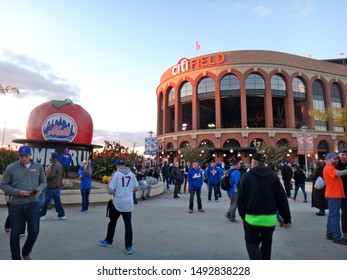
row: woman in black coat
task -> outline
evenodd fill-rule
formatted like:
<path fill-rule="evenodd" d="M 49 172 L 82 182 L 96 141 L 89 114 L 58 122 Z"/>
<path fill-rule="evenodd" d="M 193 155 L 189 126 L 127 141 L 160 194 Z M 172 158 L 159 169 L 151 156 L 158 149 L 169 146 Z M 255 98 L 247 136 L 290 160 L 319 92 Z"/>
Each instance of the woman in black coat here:
<path fill-rule="evenodd" d="M 320 211 L 315 214 L 318 216 L 325 216 L 325 210 L 329 208 L 328 207 L 327 202 L 325 196 L 325 186 L 321 189 L 316 189 L 315 187 L 315 183 L 316 179 L 320 176 L 323 178 L 323 173 L 324 163 L 317 160 L 317 161 L 314 162 L 314 170 L 312 178 L 313 182 L 312 191 L 312 204 L 311 206 L 316 208 Z"/>

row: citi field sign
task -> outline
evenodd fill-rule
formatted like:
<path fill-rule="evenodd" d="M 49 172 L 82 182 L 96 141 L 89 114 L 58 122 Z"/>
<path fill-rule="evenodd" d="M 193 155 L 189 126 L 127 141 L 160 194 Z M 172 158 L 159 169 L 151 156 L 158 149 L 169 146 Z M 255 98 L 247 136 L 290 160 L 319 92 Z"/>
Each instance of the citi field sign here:
<path fill-rule="evenodd" d="M 175 75 L 181 74 L 187 71 L 189 71 L 196 70 L 200 68 L 207 67 L 224 63 L 225 59 L 225 57 L 224 53 L 219 53 L 215 54 L 189 59 L 184 57 L 180 59 L 176 65 L 172 67 L 172 74 Z"/>

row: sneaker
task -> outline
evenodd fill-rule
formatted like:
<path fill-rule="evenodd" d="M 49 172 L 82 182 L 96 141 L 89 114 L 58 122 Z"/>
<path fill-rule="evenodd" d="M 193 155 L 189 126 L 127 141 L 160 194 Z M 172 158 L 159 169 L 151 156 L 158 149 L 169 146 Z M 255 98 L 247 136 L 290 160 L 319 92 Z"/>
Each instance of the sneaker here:
<path fill-rule="evenodd" d="M 32 260 L 30 256 L 31 255 L 26 255 L 25 257 L 23 254 L 23 260 Z"/>
<path fill-rule="evenodd" d="M 5 228 L 5 232 L 8 233 L 10 232 L 10 228 Z"/>
<path fill-rule="evenodd" d="M 339 240 L 334 240 L 332 241 L 336 244 L 344 245 L 347 245 L 347 240 L 343 239 L 337 239 Z"/>
<path fill-rule="evenodd" d="M 62 220 L 66 220 L 66 216 L 63 216 L 59 217 L 58 215 L 57 219 Z"/>
<path fill-rule="evenodd" d="M 333 239 L 332 235 L 327 234 L 326 237 L 327 240 L 333 240 Z"/>
<path fill-rule="evenodd" d="M 97 243 L 99 243 L 99 245 L 109 248 L 113 247 L 112 246 L 112 243 L 110 243 L 105 240 L 101 240 Z"/>
<path fill-rule="evenodd" d="M 206 211 L 202 208 L 197 211 L 204 213 Z"/>
<path fill-rule="evenodd" d="M 189 209 L 188 211 L 189 213 L 193 213 L 193 209 Z"/>
<path fill-rule="evenodd" d="M 80 213 L 84 214 L 88 213 L 88 210 L 81 210 Z"/>
<path fill-rule="evenodd" d="M 126 247 L 128 248 L 124 248 L 126 249 L 124 250 L 126 254 L 130 255 L 131 253 L 132 255 L 133 251 L 131 247 Z"/>
<path fill-rule="evenodd" d="M 41 221 L 46 220 L 46 216 L 41 216 L 40 219 Z"/>
<path fill-rule="evenodd" d="M 22 239 L 26 238 L 26 234 L 21 234 L 19 235 L 20 239 Z"/>
<path fill-rule="evenodd" d="M 308 201 L 306 200 L 304 200 L 303 203 L 308 203 Z"/>

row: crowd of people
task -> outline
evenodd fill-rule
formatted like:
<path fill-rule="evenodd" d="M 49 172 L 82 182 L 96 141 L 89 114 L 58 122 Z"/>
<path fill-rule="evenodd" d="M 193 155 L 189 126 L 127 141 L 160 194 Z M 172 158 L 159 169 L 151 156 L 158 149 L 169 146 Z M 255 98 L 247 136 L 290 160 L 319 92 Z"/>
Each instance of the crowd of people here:
<path fill-rule="evenodd" d="M 329 153 L 324 160 L 315 161 L 313 173 L 309 176 L 297 165 L 292 165 L 284 160 L 280 161 L 279 166 L 267 164 L 265 156 L 259 153 L 253 155 L 250 168 L 246 169 L 243 163 L 235 158 L 230 164 L 230 169 L 225 169 L 223 164 L 211 160 L 204 169 L 199 162 L 187 163 L 183 165 L 179 162 L 172 163 L 164 162 L 162 166 L 148 169 L 130 169 L 121 158 L 115 161 L 115 170 L 108 185 L 107 190 L 112 197 L 107 206 L 108 225 L 105 239 L 99 240 L 99 246 L 112 247 L 118 219 L 122 215 L 125 228 L 125 238 L 124 249 L 127 254 L 133 253 L 132 244 L 133 234 L 131 221 L 134 204 L 137 204 L 136 192 L 141 191 L 142 200 L 150 199 L 152 187 L 151 178 L 162 180 L 167 191 L 173 186 L 172 194 L 174 199 L 179 199 L 181 193 L 189 193 L 188 213 L 194 213 L 195 196 L 198 212 L 204 213 L 201 192 L 205 182 L 208 191 L 207 203 L 216 202 L 222 197 L 221 184 L 226 175 L 229 186 L 225 193 L 231 201 L 224 215 L 231 224 L 237 222 L 237 209 L 243 225 L 246 248 L 250 259 L 271 259 L 272 236 L 277 222 L 282 227 L 291 228 L 291 216 L 288 199 L 297 200 L 299 189 L 303 192 L 304 203 L 308 203 L 308 195 L 305 188 L 307 180 L 313 181 L 311 206 L 318 209 L 317 216 L 324 216 L 329 208 L 326 231 L 326 238 L 337 244 L 347 245 L 347 204 L 345 196 L 347 189 L 347 149 L 341 149 L 338 154 Z M 27 146 L 23 146 L 18 149 L 19 160 L 6 167 L 0 188 L 6 193 L 9 215 L 5 225 L 5 230 L 10 233 L 10 246 L 12 259 L 28 259 L 39 233 L 39 222 L 46 219 L 47 209 L 53 199 L 58 220 L 65 220 L 66 216 L 60 198 L 64 168 L 60 161 L 61 157 L 55 152 L 51 154 L 51 164 L 45 169 L 30 159 L 31 149 Z M 78 170 L 82 201 L 81 213 L 87 213 L 93 172 L 89 163 L 85 160 Z M 27 226 L 28 233 L 26 241 L 21 251 L 19 241 Z M 324 180 L 324 186 L 318 188 L 317 178 Z M 39 204 L 39 198 L 45 192 L 44 202 Z"/>

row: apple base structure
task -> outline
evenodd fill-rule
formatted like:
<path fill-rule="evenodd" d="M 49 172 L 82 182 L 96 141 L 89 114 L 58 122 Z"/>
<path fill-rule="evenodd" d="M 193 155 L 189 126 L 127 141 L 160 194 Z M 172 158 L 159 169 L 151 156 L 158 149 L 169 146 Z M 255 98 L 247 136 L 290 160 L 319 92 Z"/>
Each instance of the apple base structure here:
<path fill-rule="evenodd" d="M 181 160 L 180 152 L 187 147 L 201 147 L 210 153 L 210 159 L 225 163 L 236 158 L 250 164 L 250 160 L 258 145 L 265 141 L 270 145 L 289 145 L 286 161 L 302 164 L 306 161 L 299 146 L 304 135 L 305 153 L 310 164 L 316 159 L 323 159 L 328 152 L 336 152 L 342 147 L 346 147 L 347 141 L 344 135 L 345 128 L 330 121 L 323 121 L 309 114 L 310 109 L 324 110 L 330 108 L 347 108 L 347 59 L 318 60 L 280 52 L 256 50 L 245 50 L 214 53 L 189 59 L 183 58 L 175 65 L 164 72 L 156 91 L 157 97 L 157 120 L 158 158 L 159 162 L 167 161 L 172 162 Z"/>

